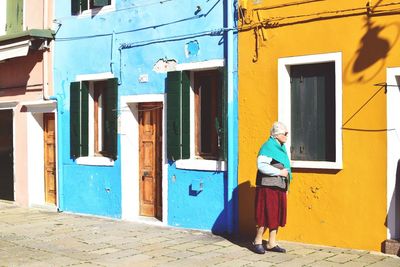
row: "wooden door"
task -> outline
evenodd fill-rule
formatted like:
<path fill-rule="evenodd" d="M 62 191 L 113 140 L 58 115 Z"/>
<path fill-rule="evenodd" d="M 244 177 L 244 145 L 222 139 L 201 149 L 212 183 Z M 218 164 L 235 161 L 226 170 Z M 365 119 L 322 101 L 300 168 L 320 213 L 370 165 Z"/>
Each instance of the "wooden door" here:
<path fill-rule="evenodd" d="M 140 156 L 139 163 L 139 174 L 140 196 L 140 215 L 145 216 L 157 217 L 158 219 L 162 219 L 162 176 L 161 163 L 162 159 L 161 155 L 162 141 L 162 103 L 157 103 L 142 103 L 138 105 L 139 111 L 139 152 Z"/>
<path fill-rule="evenodd" d="M 51 204 L 56 204 L 57 197 L 56 190 L 56 168 L 55 137 L 55 118 L 54 113 L 43 113 L 44 129 L 44 167 L 45 173 L 44 171 L 45 187 L 45 202 Z"/>
<path fill-rule="evenodd" d="M 0 199 L 14 201 L 14 183 L 13 160 L 13 110 L 0 110 Z"/>

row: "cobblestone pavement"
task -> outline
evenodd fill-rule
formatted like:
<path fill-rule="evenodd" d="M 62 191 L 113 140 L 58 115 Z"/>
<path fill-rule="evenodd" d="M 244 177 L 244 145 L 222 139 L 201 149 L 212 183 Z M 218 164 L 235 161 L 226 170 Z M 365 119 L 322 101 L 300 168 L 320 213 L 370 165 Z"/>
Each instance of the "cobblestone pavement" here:
<path fill-rule="evenodd" d="M 207 232 L 180 229 L 88 216 L 83 216 L 31 208 L 22 208 L 7 202 L 0 202 L 0 266 L 133 266 L 137 267 L 146 266 L 247 266 L 372 266 L 400 266 L 400 257 L 388 255 L 380 253 L 356 250 L 343 249 L 289 242 L 279 242 L 289 251 L 285 254 L 275 253 L 268 253 L 261 255 L 253 253 L 249 248 L 247 243 L 233 242 Z"/>

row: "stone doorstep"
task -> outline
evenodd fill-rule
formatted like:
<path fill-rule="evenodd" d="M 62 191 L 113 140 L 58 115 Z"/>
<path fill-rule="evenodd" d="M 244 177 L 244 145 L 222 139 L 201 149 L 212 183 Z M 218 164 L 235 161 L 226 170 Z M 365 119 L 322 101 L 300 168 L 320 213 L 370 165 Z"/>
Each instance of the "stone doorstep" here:
<path fill-rule="evenodd" d="M 400 240 L 399 240 L 387 239 L 389 240 L 385 240 L 383 244 L 383 253 L 395 255 L 400 256 Z"/>

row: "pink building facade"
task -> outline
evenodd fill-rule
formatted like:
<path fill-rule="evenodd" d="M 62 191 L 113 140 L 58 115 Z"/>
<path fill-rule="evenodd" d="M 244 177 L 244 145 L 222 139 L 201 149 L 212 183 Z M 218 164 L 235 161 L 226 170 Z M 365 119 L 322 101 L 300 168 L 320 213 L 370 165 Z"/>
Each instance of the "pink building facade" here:
<path fill-rule="evenodd" d="M 53 91 L 52 78 L 52 47 L 53 33 L 52 29 L 53 0 L 28 1 L 24 0 L 7 0 L 0 2 L 0 166 L 2 170 L 0 174 L 0 200 L 13 201 L 22 206 L 47 206 L 55 209 L 57 205 L 56 158 L 56 115 L 56 102 L 50 99 Z"/>

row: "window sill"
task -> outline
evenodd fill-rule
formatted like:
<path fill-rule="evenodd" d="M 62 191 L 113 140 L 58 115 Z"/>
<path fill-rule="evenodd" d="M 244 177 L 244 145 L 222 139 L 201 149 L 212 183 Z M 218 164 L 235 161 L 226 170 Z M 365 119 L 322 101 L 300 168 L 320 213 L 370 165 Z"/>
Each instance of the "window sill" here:
<path fill-rule="evenodd" d="M 338 162 L 317 161 L 291 161 L 291 167 L 294 168 L 314 169 L 326 169 L 339 170 L 343 169 L 342 163 Z"/>
<path fill-rule="evenodd" d="M 227 169 L 227 165 L 225 161 L 210 160 L 196 159 L 185 159 L 183 160 L 177 160 L 176 163 L 176 168 L 179 169 L 199 170 L 214 171 L 226 171 Z"/>
<path fill-rule="evenodd" d="M 114 166 L 114 160 L 113 160 L 110 158 L 104 157 L 100 157 L 90 156 L 88 157 L 80 157 L 76 159 L 76 163 L 79 165 L 83 165 L 100 166 Z"/>

